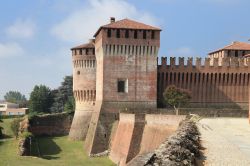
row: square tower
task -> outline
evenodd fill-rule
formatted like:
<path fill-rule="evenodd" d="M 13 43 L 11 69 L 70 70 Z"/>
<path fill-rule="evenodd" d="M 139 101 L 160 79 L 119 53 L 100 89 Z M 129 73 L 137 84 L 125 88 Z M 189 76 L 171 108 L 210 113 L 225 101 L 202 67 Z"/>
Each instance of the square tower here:
<path fill-rule="evenodd" d="M 147 110 L 156 109 L 157 97 L 157 57 L 160 44 L 160 33 L 161 29 L 148 25 L 131 20 L 125 19 L 116 22 L 114 17 L 108 25 L 101 26 L 95 34 L 95 49 L 97 66 L 96 71 L 96 103 L 92 117 L 87 137 L 85 142 L 87 150 L 90 154 L 103 152 L 108 149 L 112 124 L 117 119 L 120 112 L 136 113 L 147 112 Z"/>
<path fill-rule="evenodd" d="M 94 36 L 96 40 L 95 46 L 97 63 L 96 90 L 97 88 L 97 102 L 106 102 L 120 105 L 118 109 L 121 111 L 130 110 L 135 110 L 143 108 L 156 108 L 157 92 L 157 56 L 160 43 L 160 29 L 127 19 L 125 19 L 115 22 L 115 18 L 111 18 L 111 23 L 107 25 L 101 26 Z"/>

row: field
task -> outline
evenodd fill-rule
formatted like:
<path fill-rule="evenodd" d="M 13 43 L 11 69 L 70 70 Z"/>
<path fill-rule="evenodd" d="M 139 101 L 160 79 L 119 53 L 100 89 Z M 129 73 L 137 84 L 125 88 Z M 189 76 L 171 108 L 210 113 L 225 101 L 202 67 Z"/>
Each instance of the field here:
<path fill-rule="evenodd" d="M 106 157 L 96 158 L 89 158 L 83 149 L 83 142 L 77 141 L 70 141 L 67 136 L 57 137 L 41 137 L 37 138 L 37 142 L 40 150 L 40 157 L 32 157 L 30 156 L 26 157 L 22 157 L 18 155 L 18 140 L 15 140 L 12 133 L 10 129 L 10 123 L 12 119 L 3 119 L 3 123 L 0 124 L 4 129 L 4 134 L 6 134 L 7 138 L 0 140 L 0 165 L 3 166 L 42 166 L 46 165 L 59 166 L 111 166 L 115 165 Z M 34 148 L 31 150 L 34 151 Z"/>

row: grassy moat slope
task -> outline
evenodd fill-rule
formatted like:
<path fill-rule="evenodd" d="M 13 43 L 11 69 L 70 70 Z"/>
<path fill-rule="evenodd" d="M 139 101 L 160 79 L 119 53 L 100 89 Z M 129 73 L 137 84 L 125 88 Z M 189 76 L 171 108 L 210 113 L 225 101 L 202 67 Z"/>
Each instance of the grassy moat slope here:
<path fill-rule="evenodd" d="M 89 158 L 83 149 L 83 141 L 70 141 L 67 136 L 57 137 L 43 137 L 37 138 L 37 142 L 40 150 L 41 157 L 32 157 L 30 156 L 26 157 L 22 157 L 18 155 L 18 140 L 14 140 L 13 134 L 10 129 L 10 123 L 12 119 L 3 119 L 3 123 L 0 124 L 4 129 L 4 134 L 8 136 L 8 137 L 0 141 L 0 166 L 42 166 L 46 165 L 61 166 L 111 166 L 115 165 L 106 157 L 94 158 Z M 34 149 L 31 150 L 34 151 Z"/>

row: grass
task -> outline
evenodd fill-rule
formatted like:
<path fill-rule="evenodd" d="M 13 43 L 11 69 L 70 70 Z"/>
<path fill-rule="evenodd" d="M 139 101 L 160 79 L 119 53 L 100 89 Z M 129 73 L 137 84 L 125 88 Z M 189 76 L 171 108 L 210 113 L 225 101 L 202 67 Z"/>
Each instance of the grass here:
<path fill-rule="evenodd" d="M 57 137 L 40 137 L 36 139 L 39 146 L 41 157 L 32 157 L 30 156 L 26 157 L 22 157 L 18 155 L 18 140 L 14 140 L 13 134 L 10 129 L 10 125 L 11 119 L 3 119 L 3 123 L 1 124 L 4 128 L 4 133 L 10 137 L 2 140 L 0 140 L 0 166 L 42 166 L 46 165 L 61 166 L 111 166 L 115 165 L 106 157 L 94 158 L 89 158 L 83 149 L 83 141 L 70 141 L 67 136 Z M 33 146 L 32 152 L 37 150 Z"/>

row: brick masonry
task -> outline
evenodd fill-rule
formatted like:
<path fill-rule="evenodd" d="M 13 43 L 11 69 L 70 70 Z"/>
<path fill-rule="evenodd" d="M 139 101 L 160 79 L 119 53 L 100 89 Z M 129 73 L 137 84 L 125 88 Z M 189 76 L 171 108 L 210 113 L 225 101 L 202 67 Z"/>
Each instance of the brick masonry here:
<path fill-rule="evenodd" d="M 233 104 L 235 108 L 248 104 L 248 89 L 250 78 L 250 60 L 245 59 L 241 58 L 224 58 L 221 65 L 218 64 L 218 59 L 214 59 L 213 65 L 210 62 L 210 58 L 205 58 L 205 64 L 201 66 L 201 58 L 196 59 L 195 63 L 193 63 L 193 58 L 188 58 L 187 65 L 184 65 L 184 58 L 179 58 L 178 64 L 176 64 L 176 59 L 173 57 L 170 58 L 170 63 L 171 64 L 167 65 L 167 58 L 163 57 L 161 60 L 161 64 L 158 65 L 158 102 L 162 101 L 162 95 L 165 89 L 170 85 L 174 85 L 180 88 L 186 89 L 190 91 L 192 97 L 191 102 L 203 106 L 207 107 L 209 105 L 222 105 L 232 107 Z"/>
<path fill-rule="evenodd" d="M 161 107 L 162 95 L 164 90 L 170 85 L 175 85 L 180 88 L 188 89 L 191 93 L 192 97 L 192 104 L 204 107 L 210 107 L 211 105 L 232 107 L 237 111 L 248 104 L 248 88 L 250 76 L 250 59 L 225 58 L 219 63 L 215 57 L 212 62 L 209 58 L 205 58 L 205 64 L 201 66 L 201 60 L 199 57 L 193 65 L 193 58 L 189 58 L 186 65 L 184 65 L 184 59 L 180 58 L 178 66 L 174 58 L 170 58 L 170 64 L 167 66 L 167 59 L 163 57 L 158 65 L 158 51 L 160 47 L 160 29 L 130 20 L 126 19 L 116 22 L 113 17 L 110 24 L 100 27 L 94 36 L 96 38 L 87 44 L 72 48 L 73 72 L 73 84 L 74 96 L 76 100 L 76 111 L 70 132 L 70 138 L 78 140 L 85 140 L 85 147 L 88 154 L 94 154 L 101 153 L 111 148 L 111 159 L 117 163 L 121 162 L 125 164 L 138 154 L 150 151 L 157 147 L 169 134 L 176 129 L 176 124 L 181 120 L 173 120 L 167 115 L 160 115 L 157 109 L 157 104 Z M 118 92 L 118 81 L 124 81 L 125 87 L 124 93 Z M 173 122 L 172 127 L 166 124 L 162 123 L 163 121 L 169 123 Z M 117 130 L 113 130 L 114 126 L 118 120 Z M 122 145 L 118 142 L 126 137 Z M 146 115 L 151 112 L 157 115 Z M 125 113 L 130 115 L 123 115 L 120 113 Z"/>

